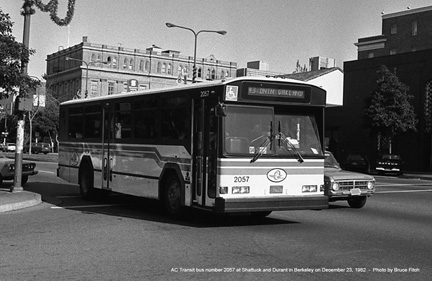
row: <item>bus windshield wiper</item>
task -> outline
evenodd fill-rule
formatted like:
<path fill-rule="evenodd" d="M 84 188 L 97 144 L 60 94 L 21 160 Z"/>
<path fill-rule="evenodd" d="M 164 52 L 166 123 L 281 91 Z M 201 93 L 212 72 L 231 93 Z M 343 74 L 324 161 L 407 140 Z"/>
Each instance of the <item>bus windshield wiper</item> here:
<path fill-rule="evenodd" d="M 284 135 L 281 131 L 281 125 L 279 121 L 278 135 L 279 141 L 279 147 L 281 147 L 281 143 L 281 141 L 283 145 L 282 146 L 283 147 L 289 152 L 291 152 L 295 154 L 299 163 L 303 163 L 304 161 L 304 160 L 300 153 L 293 143 L 289 140 L 289 138 Z"/>
<path fill-rule="evenodd" d="M 272 122 L 270 122 L 270 129 L 269 136 L 267 136 L 264 142 L 259 146 L 258 151 L 256 151 L 255 155 L 250 161 L 250 163 L 254 163 L 257 160 L 269 149 L 271 150 L 272 148 L 272 141 L 274 137 L 272 134 L 273 129 L 272 128 Z"/>

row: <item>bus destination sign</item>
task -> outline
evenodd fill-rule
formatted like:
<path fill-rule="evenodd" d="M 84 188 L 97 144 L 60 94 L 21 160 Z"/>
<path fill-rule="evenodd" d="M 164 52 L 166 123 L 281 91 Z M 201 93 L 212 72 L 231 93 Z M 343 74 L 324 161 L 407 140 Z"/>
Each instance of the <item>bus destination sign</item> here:
<path fill-rule="evenodd" d="M 248 95 L 257 96 L 275 97 L 292 98 L 296 98 L 301 99 L 305 98 L 305 91 L 302 90 L 286 89 L 266 88 L 258 87 L 248 87 Z"/>

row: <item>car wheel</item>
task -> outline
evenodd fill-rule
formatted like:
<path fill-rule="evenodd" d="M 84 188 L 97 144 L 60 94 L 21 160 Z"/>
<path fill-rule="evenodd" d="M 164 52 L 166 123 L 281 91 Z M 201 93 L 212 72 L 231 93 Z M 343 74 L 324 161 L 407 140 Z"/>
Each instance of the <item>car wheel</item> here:
<path fill-rule="evenodd" d="M 80 193 L 83 199 L 88 200 L 90 200 L 94 198 L 95 192 L 93 185 L 93 174 L 92 170 L 89 165 L 85 164 L 82 168 L 80 174 L 80 182 L 79 180 Z"/>
<path fill-rule="evenodd" d="M 165 182 L 164 190 L 163 195 L 163 201 L 165 209 L 168 214 L 173 217 L 180 217 L 183 213 L 183 206 L 181 206 L 181 185 L 177 178 L 173 176 L 170 176 Z"/>
<path fill-rule="evenodd" d="M 357 197 L 352 197 L 348 199 L 348 203 L 351 208 L 361 208 L 366 204 L 367 198 L 366 196 L 359 196 Z"/>
<path fill-rule="evenodd" d="M 21 180 L 21 184 L 22 186 L 26 184 L 28 180 L 28 176 L 22 176 Z"/>

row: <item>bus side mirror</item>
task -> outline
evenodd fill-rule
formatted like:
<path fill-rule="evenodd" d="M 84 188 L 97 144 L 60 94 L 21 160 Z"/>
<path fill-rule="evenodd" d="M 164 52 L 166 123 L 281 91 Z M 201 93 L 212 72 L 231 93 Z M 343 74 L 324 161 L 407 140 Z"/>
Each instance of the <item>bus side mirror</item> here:
<path fill-rule="evenodd" d="M 226 117 L 227 113 L 226 115 L 226 107 L 223 103 L 219 103 L 216 107 L 216 108 L 215 112 L 216 116 L 221 117 Z"/>

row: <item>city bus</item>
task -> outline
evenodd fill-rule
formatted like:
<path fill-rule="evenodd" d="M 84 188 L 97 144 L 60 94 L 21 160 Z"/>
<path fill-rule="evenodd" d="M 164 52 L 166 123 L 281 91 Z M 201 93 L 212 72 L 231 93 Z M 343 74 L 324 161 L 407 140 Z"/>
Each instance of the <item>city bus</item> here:
<path fill-rule="evenodd" d="M 257 216 L 268 216 L 272 211 L 291 210 L 319 209 L 328 208 L 328 200 L 324 193 L 324 155 L 323 151 L 324 133 L 324 114 L 326 91 L 319 87 L 295 80 L 279 78 L 240 77 L 224 81 L 203 82 L 169 88 L 131 92 L 92 98 L 66 101 L 60 105 L 59 157 L 57 176 L 78 186 L 83 199 L 93 199 L 102 193 L 113 192 L 159 200 L 169 215 L 180 216 L 187 207 L 210 211 L 216 213 L 247 213 Z"/>

